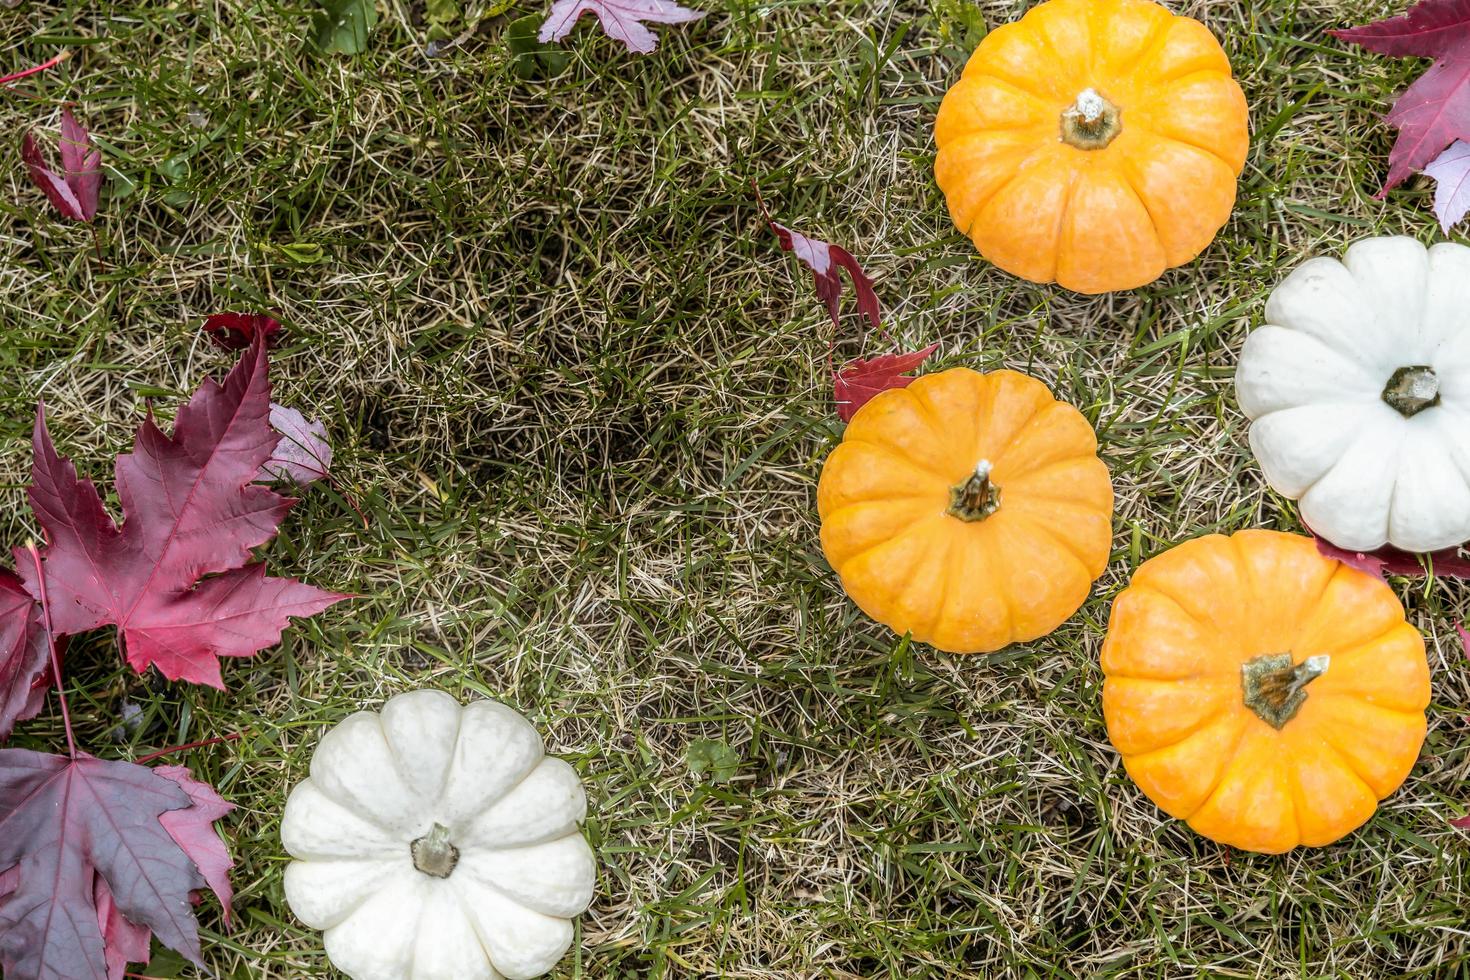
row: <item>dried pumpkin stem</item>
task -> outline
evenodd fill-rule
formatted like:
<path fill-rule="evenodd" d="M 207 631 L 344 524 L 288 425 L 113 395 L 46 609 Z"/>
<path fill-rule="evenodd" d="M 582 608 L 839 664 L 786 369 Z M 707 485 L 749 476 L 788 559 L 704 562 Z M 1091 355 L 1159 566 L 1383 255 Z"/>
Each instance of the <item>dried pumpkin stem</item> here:
<path fill-rule="evenodd" d="M 1331 658 L 1327 655 L 1315 655 L 1296 665 L 1290 653 L 1259 656 L 1242 665 L 1243 702 L 1261 719 L 1279 730 L 1294 717 L 1308 696 L 1304 686 L 1328 670 Z"/>
<path fill-rule="evenodd" d="M 436 878 L 448 878 L 456 866 L 460 857 L 459 850 L 448 840 L 449 829 L 438 823 L 434 823 L 428 833 L 412 842 L 410 846 L 414 865 L 418 871 Z"/>
<path fill-rule="evenodd" d="M 963 483 L 951 488 L 951 505 L 947 513 L 963 521 L 970 522 L 982 520 L 996 512 L 1000 505 L 1000 489 L 990 481 L 992 465 L 990 461 L 982 459 L 977 464 L 973 475 Z"/>
<path fill-rule="evenodd" d="M 1121 133 L 1121 110 L 1091 87 L 1080 92 L 1072 106 L 1062 112 L 1060 121 L 1062 141 L 1076 148 L 1084 150 L 1097 150 L 1105 148 Z"/>
<path fill-rule="evenodd" d="M 1439 384 L 1437 376 L 1433 369 L 1426 365 L 1412 365 L 1399 368 L 1393 373 L 1382 392 L 1382 397 L 1385 402 L 1405 417 L 1411 417 L 1421 411 L 1439 404 L 1440 400 Z"/>

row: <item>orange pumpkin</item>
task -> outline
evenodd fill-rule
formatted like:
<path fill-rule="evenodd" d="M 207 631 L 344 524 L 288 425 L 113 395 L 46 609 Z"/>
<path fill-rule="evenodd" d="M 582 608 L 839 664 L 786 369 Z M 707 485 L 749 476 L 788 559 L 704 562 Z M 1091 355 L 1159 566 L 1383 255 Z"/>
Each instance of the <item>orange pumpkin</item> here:
<path fill-rule="evenodd" d="M 1091 426 L 1076 409 L 1055 399 L 1040 381 L 1009 370 L 985 374 L 958 368 L 917 378 L 910 386 L 880 393 L 857 412 L 823 468 L 818 489 L 822 548 L 849 596 L 866 614 L 896 631 L 953 653 L 989 652 L 1050 633 L 1077 610 L 1109 560 L 1113 490 Z"/>
<path fill-rule="evenodd" d="M 1424 740 L 1430 688 L 1424 643 L 1391 589 L 1379 579 L 1321 555 L 1309 537 L 1255 530 L 1194 539 L 1144 563 L 1114 603 L 1102 655 L 1104 712 L 1108 733 L 1132 778 L 1160 808 L 1213 840 L 1252 851 L 1278 853 L 1300 844 L 1323 847 L 1361 826 L 1407 776 Z"/>
<path fill-rule="evenodd" d="M 945 95 L 936 122 L 936 177 L 958 229 L 972 238 L 983 257 L 1018 277 L 1089 293 L 1135 288 L 1157 279 L 1165 270 L 1191 261 L 1207 246 L 1229 217 L 1248 146 L 1247 105 L 1222 48 L 1206 27 L 1148 0 L 1049 0 L 987 35 L 970 58 L 960 80 Z"/>

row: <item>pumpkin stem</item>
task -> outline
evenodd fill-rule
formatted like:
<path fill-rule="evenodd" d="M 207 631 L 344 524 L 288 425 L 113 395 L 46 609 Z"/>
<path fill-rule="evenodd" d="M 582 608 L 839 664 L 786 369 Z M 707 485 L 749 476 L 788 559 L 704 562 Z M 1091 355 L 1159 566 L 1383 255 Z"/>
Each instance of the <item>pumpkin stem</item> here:
<path fill-rule="evenodd" d="M 1243 702 L 1261 719 L 1279 730 L 1294 717 L 1307 697 L 1305 685 L 1328 671 L 1330 657 L 1326 654 L 1309 657 L 1299 664 L 1294 664 L 1290 653 L 1259 656 L 1242 665 Z"/>
<path fill-rule="evenodd" d="M 1121 110 L 1090 86 L 1079 93 L 1074 104 L 1061 114 L 1061 138 L 1063 142 L 1081 150 L 1097 150 L 1105 148 L 1121 133 Z"/>
<path fill-rule="evenodd" d="M 991 461 L 982 459 L 977 464 L 973 475 L 965 483 L 951 487 L 951 505 L 947 513 L 963 521 L 970 522 L 982 520 L 994 513 L 1000 507 L 1000 489 L 990 481 Z"/>
<path fill-rule="evenodd" d="M 456 866 L 459 859 L 459 851 L 448 839 L 449 829 L 436 822 L 432 826 L 428 833 L 412 842 L 410 846 L 414 865 L 418 871 L 436 878 L 448 878 Z"/>
<path fill-rule="evenodd" d="M 1436 374 L 1431 367 L 1423 365 L 1413 365 L 1399 368 L 1391 376 L 1382 393 L 1382 397 L 1385 402 L 1405 417 L 1410 417 L 1425 409 L 1438 405 L 1440 401 L 1439 384 Z"/>

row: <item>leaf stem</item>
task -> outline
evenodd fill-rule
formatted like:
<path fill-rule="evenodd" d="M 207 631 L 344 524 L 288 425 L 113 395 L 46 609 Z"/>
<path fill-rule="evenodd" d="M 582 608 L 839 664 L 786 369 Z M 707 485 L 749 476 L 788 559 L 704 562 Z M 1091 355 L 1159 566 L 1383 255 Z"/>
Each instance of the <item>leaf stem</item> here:
<path fill-rule="evenodd" d="M 0 85 L 7 85 L 49 69 L 70 57 L 72 53 L 72 49 L 64 49 L 63 51 L 45 62 L 15 73 L 0 77 Z"/>
<path fill-rule="evenodd" d="M 27 542 L 26 549 L 31 556 L 35 568 L 44 628 L 50 656 L 53 675 L 60 705 L 70 758 L 74 760 L 78 757 L 65 694 L 60 660 L 56 649 L 44 572 L 37 548 L 33 540 Z"/>
<path fill-rule="evenodd" d="M 227 742 L 236 741 L 242 738 L 243 733 L 232 733 L 227 735 L 191 742 L 157 751 L 134 760 L 135 764 L 142 765 L 168 755 L 189 750 Z"/>

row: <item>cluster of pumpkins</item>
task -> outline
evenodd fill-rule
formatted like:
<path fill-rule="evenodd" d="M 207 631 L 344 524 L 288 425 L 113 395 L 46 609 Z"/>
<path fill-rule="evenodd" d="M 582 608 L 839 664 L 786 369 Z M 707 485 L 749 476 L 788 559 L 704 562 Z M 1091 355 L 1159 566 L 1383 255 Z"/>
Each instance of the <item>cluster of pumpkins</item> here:
<path fill-rule="evenodd" d="M 1107 732 L 1131 777 L 1160 808 L 1215 841 L 1266 854 L 1334 842 L 1364 823 L 1409 774 L 1424 740 L 1430 685 L 1424 642 L 1387 583 L 1323 555 L 1311 537 L 1261 529 L 1192 539 L 1143 563 L 1113 605 L 1101 656 Z M 1148 0 L 1049 0 L 985 37 L 941 105 L 936 124 L 936 176 L 956 225 L 994 265 L 1023 278 L 1091 294 L 1135 288 L 1198 256 L 1228 219 L 1248 147 L 1247 106 L 1222 47 L 1206 27 Z M 958 368 L 924 376 L 874 398 L 857 412 L 823 470 L 818 491 L 822 547 L 849 596 L 869 617 L 946 652 L 979 654 L 1047 635 L 1078 610 L 1110 559 L 1114 491 L 1084 415 L 1025 374 Z M 1240 357 L 1235 383 L 1253 451 L 1271 487 L 1298 502 L 1304 523 L 1340 549 L 1434 551 L 1470 540 L 1470 247 L 1380 237 L 1354 243 L 1343 259 L 1312 258 L 1277 287 Z"/>
<path fill-rule="evenodd" d="M 1102 654 L 1106 728 L 1134 781 L 1165 811 L 1224 844 L 1269 853 L 1333 842 L 1362 824 L 1411 771 L 1424 737 L 1430 683 L 1424 643 L 1385 582 L 1322 555 L 1311 538 L 1264 529 L 1195 538 L 1145 562 L 1114 603 Z M 1147 0 L 1048 0 L 985 38 L 940 106 L 936 174 L 956 223 L 994 265 L 1028 279 L 1090 293 L 1135 288 L 1198 256 L 1229 217 L 1248 144 L 1246 103 L 1219 43 L 1203 25 Z M 577 828 L 587 808 L 575 770 L 543 755 L 540 735 L 510 708 L 419 690 L 349 718 L 324 737 L 283 818 L 286 898 L 301 921 L 325 931 L 330 960 L 355 980 L 523 980 L 549 971 L 566 951 L 596 885 L 594 856 Z M 850 597 L 873 619 L 947 652 L 982 653 L 1045 636 L 1078 611 L 1110 559 L 1114 491 L 1088 420 L 1028 375 L 955 368 L 878 395 L 858 411 L 823 468 L 818 491 L 822 548 Z M 1243 351 L 1236 380 L 1253 450 L 1273 488 L 1298 501 L 1307 524 L 1341 548 L 1435 550 L 1470 540 L 1470 248 L 1390 237 L 1356 243 L 1343 260 L 1309 260 L 1277 288 Z"/>

